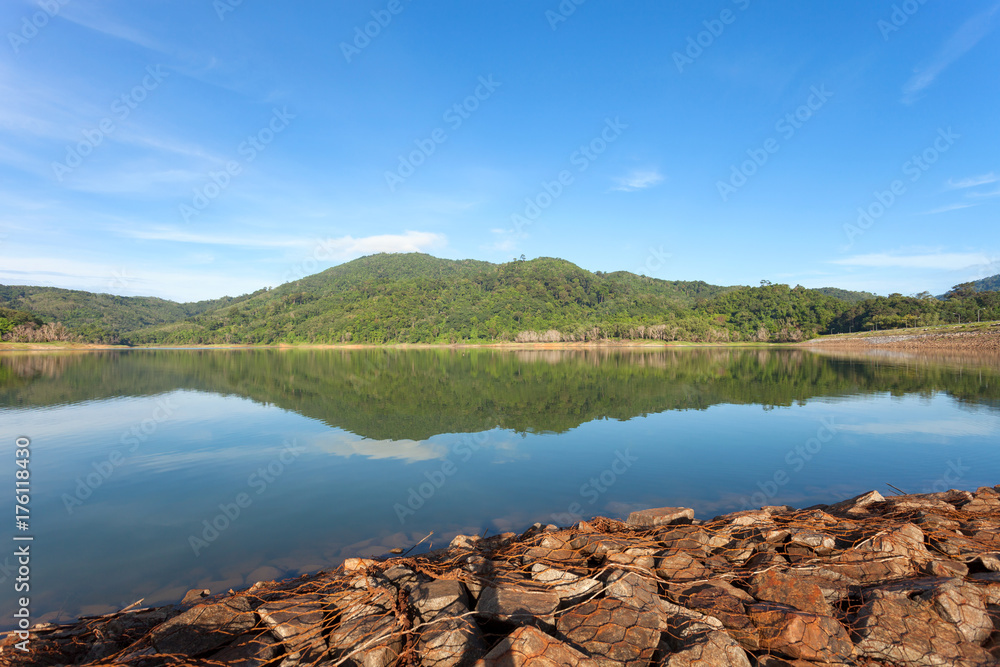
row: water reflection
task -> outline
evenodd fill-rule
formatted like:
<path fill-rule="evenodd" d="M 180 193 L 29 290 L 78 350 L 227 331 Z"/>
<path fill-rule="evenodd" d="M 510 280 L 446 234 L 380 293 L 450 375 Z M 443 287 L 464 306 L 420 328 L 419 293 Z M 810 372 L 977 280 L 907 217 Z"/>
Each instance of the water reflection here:
<path fill-rule="evenodd" d="M 13 437 L 26 434 L 33 440 L 34 598 L 36 613 L 52 620 L 124 606 L 142 597 L 150 604 L 174 602 L 190 588 L 226 589 L 334 565 L 347 556 L 377 554 L 414 544 L 433 531 L 437 547 L 458 533 L 519 530 L 536 521 L 566 522 L 570 516 L 623 515 L 642 506 L 691 506 L 702 519 L 759 501 L 806 506 L 893 484 L 915 493 L 943 484 L 967 489 L 1000 481 L 1000 361 L 994 356 L 860 355 L 799 350 L 701 349 L 469 350 L 146 350 L 0 355 L 0 455 L 12 460 Z M 253 501 L 210 542 L 204 528 L 243 492 Z M 278 467 L 285 442 L 302 450 Z M 191 536 L 208 541 L 208 547 L 192 549 Z M 836 424 L 833 437 L 824 436 L 824 424 Z"/>
<path fill-rule="evenodd" d="M 961 400 L 996 405 L 1000 394 L 1000 358 L 995 354 L 955 357 L 876 352 L 871 354 L 724 348 L 655 350 L 600 348 L 581 350 L 504 351 L 477 349 L 416 350 L 380 349 L 354 350 L 140 350 L 61 354 L 6 354 L 0 357 L 0 406 L 47 406 L 116 397 L 152 396 L 180 389 L 238 396 L 298 413 L 371 440 L 423 440 L 441 433 L 478 432 L 500 427 L 524 433 L 561 433 L 598 418 L 626 419 L 667 410 L 705 409 L 717 404 L 757 404 L 767 407 L 786 406 L 816 398 L 888 391 L 894 395 L 945 392 Z"/>

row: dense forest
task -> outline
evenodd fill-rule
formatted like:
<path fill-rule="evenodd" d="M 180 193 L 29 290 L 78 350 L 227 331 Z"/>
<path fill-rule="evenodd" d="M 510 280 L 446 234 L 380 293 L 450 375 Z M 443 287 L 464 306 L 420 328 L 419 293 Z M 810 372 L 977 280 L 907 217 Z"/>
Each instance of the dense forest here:
<path fill-rule="evenodd" d="M 809 289 L 762 281 L 759 286 L 722 287 L 698 281 L 666 281 L 624 272 L 590 272 L 561 259 L 542 258 L 497 264 L 471 260 L 446 260 L 414 253 L 370 255 L 281 286 L 241 296 L 191 303 L 179 303 L 147 297 L 125 297 L 52 288 L 0 286 L 0 334 L 7 340 L 75 340 L 126 344 L 419 343 L 591 341 L 609 339 L 718 342 L 795 342 L 827 333 L 940 324 L 949 322 L 1000 319 L 1000 291 L 985 291 L 993 279 L 959 285 L 938 299 L 929 294 L 881 296 L 832 288 Z"/>

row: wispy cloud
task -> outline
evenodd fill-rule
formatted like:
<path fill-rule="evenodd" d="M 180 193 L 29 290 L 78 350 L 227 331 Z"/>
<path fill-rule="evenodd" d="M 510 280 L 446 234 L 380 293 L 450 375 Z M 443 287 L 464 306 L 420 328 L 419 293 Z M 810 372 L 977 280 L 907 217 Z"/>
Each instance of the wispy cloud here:
<path fill-rule="evenodd" d="M 169 242 L 242 247 L 260 247 L 264 248 L 283 247 L 296 247 L 307 246 L 312 242 L 307 239 L 267 237 L 249 237 L 236 235 L 232 236 L 208 235 L 184 231 L 169 227 L 159 227 L 145 230 L 128 229 L 113 230 L 121 236 L 143 240 L 165 241 Z"/>
<path fill-rule="evenodd" d="M 447 239 L 445 235 L 429 232 L 406 231 L 402 234 L 389 234 L 355 238 L 349 235 L 337 238 L 331 238 L 324 243 L 324 247 L 340 258 L 383 252 L 391 253 L 424 252 L 442 248 L 447 245 Z"/>
<path fill-rule="evenodd" d="M 873 253 L 854 256 L 832 261 L 831 264 L 880 268 L 938 269 L 943 270 L 959 270 L 978 265 L 986 264 L 992 261 L 985 253 L 941 253 L 914 255 L 897 255 L 886 253 Z"/>
<path fill-rule="evenodd" d="M 988 198 L 1000 196 L 1000 189 L 996 189 L 991 191 L 981 192 L 971 192 L 967 194 L 968 197 L 973 198 Z"/>
<path fill-rule="evenodd" d="M 173 51 L 136 28 L 122 24 L 106 16 L 100 16 L 94 11 L 88 11 L 85 5 L 74 4 L 62 12 L 62 17 L 81 26 L 113 38 L 120 39 L 151 50 L 167 54 Z"/>
<path fill-rule="evenodd" d="M 993 172 L 990 173 L 957 180 L 951 178 L 947 182 L 947 186 L 951 189 L 965 189 L 993 183 L 1000 181 L 1000 177 Z"/>
<path fill-rule="evenodd" d="M 933 84 L 937 77 L 972 48 L 993 29 L 992 19 L 1000 7 L 1000 2 L 990 8 L 966 21 L 956 32 L 951 35 L 927 65 L 917 71 L 903 86 L 903 97 L 901 101 L 905 104 L 911 104 L 919 98 L 924 89 Z"/>
<path fill-rule="evenodd" d="M 657 170 L 634 170 L 625 176 L 615 178 L 616 186 L 612 190 L 628 192 L 639 190 L 654 186 L 664 180 L 663 175 Z"/>
<path fill-rule="evenodd" d="M 976 206 L 974 203 L 955 203 L 930 210 L 923 213 L 925 215 L 930 215 L 968 208 Z"/>

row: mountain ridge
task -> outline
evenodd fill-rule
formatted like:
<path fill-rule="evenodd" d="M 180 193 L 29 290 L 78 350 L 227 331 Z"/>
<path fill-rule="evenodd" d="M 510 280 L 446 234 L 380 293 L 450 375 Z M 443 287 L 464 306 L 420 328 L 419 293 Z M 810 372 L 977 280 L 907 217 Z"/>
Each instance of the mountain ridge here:
<path fill-rule="evenodd" d="M 623 272 L 588 271 L 564 259 L 546 257 L 495 264 L 479 260 L 450 260 L 419 253 L 381 253 L 362 257 L 288 283 L 235 297 L 180 303 L 153 297 L 128 297 L 49 287 L 0 286 L 0 306 L 19 312 L 20 323 L 0 316 L 0 335 L 35 326 L 28 319 L 59 321 L 80 339 L 102 342 L 189 344 L 224 343 L 443 343 L 498 341 L 579 341 L 615 338 L 644 338 L 662 340 L 782 342 L 799 340 L 834 331 L 947 322 L 948 313 L 969 318 L 993 313 L 994 292 L 977 292 L 962 284 L 949 293 L 948 312 L 920 297 L 883 296 L 831 287 L 813 289 L 761 282 L 760 287 L 712 285 L 703 281 L 671 281 Z"/>

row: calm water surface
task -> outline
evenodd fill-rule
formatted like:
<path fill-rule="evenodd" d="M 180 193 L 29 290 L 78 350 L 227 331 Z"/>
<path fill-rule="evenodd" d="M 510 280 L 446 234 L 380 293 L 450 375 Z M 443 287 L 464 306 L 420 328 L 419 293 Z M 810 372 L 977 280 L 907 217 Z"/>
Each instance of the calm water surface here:
<path fill-rule="evenodd" d="M 218 591 L 334 566 L 344 558 L 408 547 L 435 531 L 429 542 L 441 547 L 456 534 L 522 530 L 535 521 L 563 524 L 598 514 L 620 518 L 636 508 L 670 505 L 692 506 L 700 518 L 761 504 L 812 505 L 892 484 L 911 493 L 1000 483 L 1000 362 L 995 358 L 934 359 L 893 356 L 844 358 L 795 350 L 684 349 L 555 351 L 401 350 L 143 350 L 53 354 L 0 353 L 0 458 L 13 481 L 16 437 L 31 439 L 32 610 L 37 621 L 108 612 L 144 598 L 147 605 L 174 602 L 192 587 Z M 6 545 L 0 553 L 0 587 L 13 587 L 13 494 L 7 493 Z M 1 627 L 10 627 L 13 597 L 4 594 Z"/>

